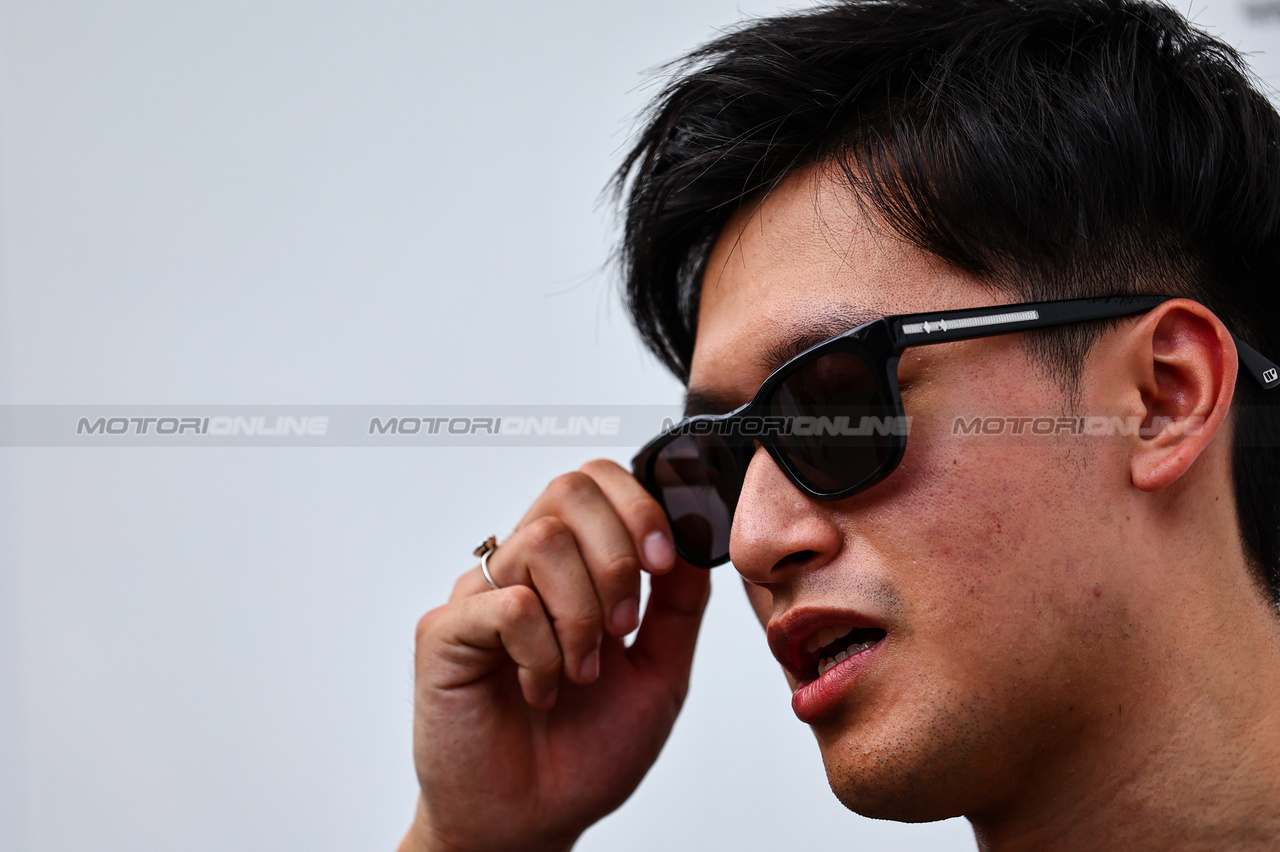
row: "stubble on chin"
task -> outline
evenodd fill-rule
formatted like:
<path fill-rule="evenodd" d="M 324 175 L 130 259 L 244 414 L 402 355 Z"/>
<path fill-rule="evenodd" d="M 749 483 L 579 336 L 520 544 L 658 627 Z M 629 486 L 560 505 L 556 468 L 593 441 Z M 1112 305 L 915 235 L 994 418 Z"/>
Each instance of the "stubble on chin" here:
<path fill-rule="evenodd" d="M 997 792 L 992 789 L 992 776 L 999 774 L 996 767 L 1006 763 L 1010 732 L 997 719 L 990 702 L 941 694 L 928 697 L 907 714 L 898 707 L 879 712 L 873 708 L 822 728 L 815 729 L 832 793 L 850 810 L 866 817 L 912 823 L 934 821 L 968 814 L 982 808 Z"/>

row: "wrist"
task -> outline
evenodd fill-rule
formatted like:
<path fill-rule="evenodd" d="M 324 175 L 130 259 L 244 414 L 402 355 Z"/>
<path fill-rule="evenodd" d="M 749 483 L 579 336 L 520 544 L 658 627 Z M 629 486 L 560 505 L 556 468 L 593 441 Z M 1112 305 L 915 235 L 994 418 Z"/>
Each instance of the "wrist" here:
<path fill-rule="evenodd" d="M 398 848 L 398 852 L 468 852 L 470 851 L 453 845 L 436 836 L 431 828 L 424 801 L 420 794 L 413 821 Z M 576 836 L 566 841 L 547 843 L 522 847 L 521 852 L 570 852 L 576 843 Z"/>
<path fill-rule="evenodd" d="M 446 845 L 432 836 L 424 802 L 420 794 L 417 801 L 413 820 L 398 848 L 398 852 L 453 852 Z"/>

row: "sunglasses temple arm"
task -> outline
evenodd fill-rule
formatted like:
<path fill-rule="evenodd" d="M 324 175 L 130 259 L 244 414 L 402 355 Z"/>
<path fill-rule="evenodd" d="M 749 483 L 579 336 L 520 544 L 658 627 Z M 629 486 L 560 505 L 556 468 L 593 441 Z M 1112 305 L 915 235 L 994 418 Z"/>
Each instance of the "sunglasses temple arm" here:
<path fill-rule="evenodd" d="M 1165 296 L 1136 296 L 1042 302 L 1010 306 L 1006 309 L 996 306 L 985 308 L 911 315 L 889 318 L 894 349 L 900 351 L 906 347 L 1000 335 L 1093 320 L 1116 318 L 1148 310 L 1169 299 Z M 1280 386 L 1280 367 L 1232 334 L 1242 366 L 1262 388 L 1269 390 Z"/>
<path fill-rule="evenodd" d="M 1168 297 L 1138 296 L 1055 301 L 898 316 L 889 318 L 893 343 L 899 348 L 1014 333 L 1093 320 L 1117 318 L 1146 311 L 1165 301 Z"/>
<path fill-rule="evenodd" d="M 1234 335 L 1231 334 L 1237 350 L 1239 363 L 1246 371 L 1250 373 L 1263 389 L 1270 390 L 1280 385 L 1280 367 Z"/>

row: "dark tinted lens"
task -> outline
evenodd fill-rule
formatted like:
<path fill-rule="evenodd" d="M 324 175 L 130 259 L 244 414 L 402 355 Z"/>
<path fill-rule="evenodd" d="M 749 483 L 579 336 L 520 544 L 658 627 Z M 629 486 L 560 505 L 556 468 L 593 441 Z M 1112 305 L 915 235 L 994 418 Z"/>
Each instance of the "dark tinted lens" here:
<path fill-rule="evenodd" d="M 776 414 L 795 418 L 790 433 L 779 437 L 779 445 L 799 475 L 817 490 L 833 493 L 862 483 L 874 474 L 892 453 L 899 439 L 892 434 L 900 425 L 869 367 L 859 355 L 849 352 L 833 352 L 812 360 L 792 373 L 775 392 L 770 406 Z"/>
<path fill-rule="evenodd" d="M 658 452 L 653 464 L 652 479 L 680 546 L 692 558 L 708 564 L 727 558 L 733 511 L 741 490 L 742 477 L 732 451 L 717 435 L 684 435 L 674 439 Z"/>

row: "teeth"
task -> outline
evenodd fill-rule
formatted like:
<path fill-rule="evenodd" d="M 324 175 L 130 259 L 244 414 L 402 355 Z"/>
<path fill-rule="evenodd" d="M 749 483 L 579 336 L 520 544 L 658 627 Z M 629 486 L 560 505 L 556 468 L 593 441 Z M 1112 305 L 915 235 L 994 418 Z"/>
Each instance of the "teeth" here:
<path fill-rule="evenodd" d="M 837 626 L 823 629 L 812 636 L 806 644 L 806 652 L 811 654 L 823 647 L 849 634 L 853 628 L 852 626 Z"/>
<path fill-rule="evenodd" d="M 821 659 L 818 665 L 818 676 L 820 677 L 840 662 L 865 650 L 875 643 L 871 640 L 860 644 L 853 645 L 846 649 L 839 652 L 834 656 Z"/>

